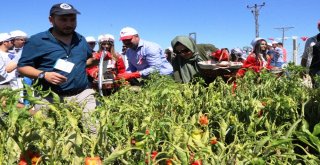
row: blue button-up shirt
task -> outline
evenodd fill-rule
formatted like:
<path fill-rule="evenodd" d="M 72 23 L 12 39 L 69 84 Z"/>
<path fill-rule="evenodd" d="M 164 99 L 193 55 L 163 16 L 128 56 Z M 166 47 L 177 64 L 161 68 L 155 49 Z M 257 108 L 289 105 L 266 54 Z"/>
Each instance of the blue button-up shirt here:
<path fill-rule="evenodd" d="M 128 61 L 129 66 L 126 70 L 132 72 L 138 71 L 141 73 L 142 77 L 146 77 L 147 76 L 151 73 L 157 71 L 162 75 L 169 75 L 173 73 L 173 69 L 172 66 L 167 60 L 161 48 L 158 44 L 151 42 L 140 40 L 138 47 L 135 49 L 128 48 L 126 54 Z"/>
<path fill-rule="evenodd" d="M 67 77 L 67 82 L 60 85 L 54 85 L 44 81 L 41 83 L 45 90 L 50 87 L 55 92 L 59 94 L 76 91 L 80 91 L 87 88 L 89 84 L 86 73 L 86 60 L 92 56 L 91 51 L 84 37 L 77 33 L 74 33 L 71 44 L 67 45 L 55 39 L 50 30 L 42 32 L 32 36 L 29 38 L 25 45 L 20 59 L 18 63 L 18 67 L 31 66 L 37 69 L 44 71 L 50 72 L 54 71 Z M 63 59 L 75 64 L 71 72 L 69 73 L 59 70 L 55 69 L 54 66 L 58 59 Z"/>

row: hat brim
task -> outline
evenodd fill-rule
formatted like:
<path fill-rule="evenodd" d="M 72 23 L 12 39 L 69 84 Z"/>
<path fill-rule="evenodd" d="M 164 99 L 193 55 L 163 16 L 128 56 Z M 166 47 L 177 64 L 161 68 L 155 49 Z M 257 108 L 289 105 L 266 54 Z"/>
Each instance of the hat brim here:
<path fill-rule="evenodd" d="M 4 42 L 11 41 L 15 38 L 11 37 L 9 38 L 8 38 L 4 40 L 0 41 L 0 42 Z"/>
<path fill-rule="evenodd" d="M 70 10 L 68 11 L 59 11 L 52 13 L 55 15 L 62 15 L 75 14 L 82 14 L 76 10 Z"/>
<path fill-rule="evenodd" d="M 133 35 L 128 35 L 130 36 L 124 36 L 120 38 L 121 41 L 124 40 L 132 39 L 133 37 Z"/>

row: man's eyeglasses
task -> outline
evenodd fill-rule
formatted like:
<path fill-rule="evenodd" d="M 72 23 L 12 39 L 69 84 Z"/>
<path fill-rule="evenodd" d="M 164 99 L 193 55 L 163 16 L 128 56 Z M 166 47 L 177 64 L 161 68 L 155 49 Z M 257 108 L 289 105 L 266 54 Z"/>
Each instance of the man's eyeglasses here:
<path fill-rule="evenodd" d="M 95 45 L 97 43 L 93 42 L 88 42 L 89 45 Z"/>
<path fill-rule="evenodd" d="M 183 49 L 179 51 L 175 50 L 174 51 L 175 54 L 187 53 L 191 51 L 188 49 Z"/>

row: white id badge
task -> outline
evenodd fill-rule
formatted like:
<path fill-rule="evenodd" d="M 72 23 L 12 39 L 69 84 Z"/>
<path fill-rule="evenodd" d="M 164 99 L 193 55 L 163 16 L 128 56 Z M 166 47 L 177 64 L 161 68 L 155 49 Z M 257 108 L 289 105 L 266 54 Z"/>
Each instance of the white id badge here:
<path fill-rule="evenodd" d="M 60 59 L 58 59 L 55 64 L 54 67 L 56 69 L 69 73 L 71 72 L 74 66 L 74 63 L 70 62 L 66 60 Z"/>

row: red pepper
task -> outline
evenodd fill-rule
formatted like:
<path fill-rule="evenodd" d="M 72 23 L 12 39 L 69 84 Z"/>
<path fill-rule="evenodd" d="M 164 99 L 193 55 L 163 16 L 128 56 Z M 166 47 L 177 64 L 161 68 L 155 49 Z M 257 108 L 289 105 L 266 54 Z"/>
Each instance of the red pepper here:
<path fill-rule="evenodd" d="M 166 165 L 173 165 L 172 160 L 171 159 L 167 159 L 166 161 Z"/>
<path fill-rule="evenodd" d="M 200 160 L 196 160 L 191 164 L 194 165 L 202 165 L 202 161 Z"/>
<path fill-rule="evenodd" d="M 204 126 L 208 125 L 209 121 L 207 116 L 206 115 L 202 115 L 201 117 L 200 115 L 199 121 L 200 125 Z"/>
<path fill-rule="evenodd" d="M 21 158 L 18 165 L 27 165 L 27 161 L 23 158 L 24 159 Z"/>
<path fill-rule="evenodd" d="M 152 151 L 151 156 L 151 160 L 153 160 L 154 161 L 158 153 L 157 151 Z M 146 157 L 145 162 L 147 165 L 149 163 L 148 159 L 149 155 L 149 153 L 146 153 Z"/>
<path fill-rule="evenodd" d="M 151 158 L 154 160 L 156 157 L 158 153 L 157 151 L 152 151 Z"/>
<path fill-rule="evenodd" d="M 98 157 L 86 157 L 85 160 L 85 165 L 102 165 L 102 161 L 101 161 L 100 157 L 96 156 Z"/>
<path fill-rule="evenodd" d="M 216 137 L 212 137 L 210 140 L 210 143 L 213 145 L 217 144 L 218 141 Z"/>
<path fill-rule="evenodd" d="M 31 160 L 32 165 L 35 165 L 41 161 L 41 157 L 39 153 L 33 152 L 28 150 L 27 153 L 28 158 Z M 27 161 L 25 157 L 22 155 L 21 154 L 19 164 L 17 165 L 27 165 Z"/>

